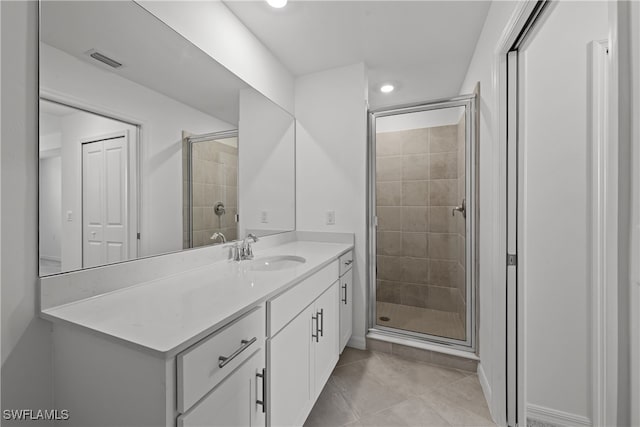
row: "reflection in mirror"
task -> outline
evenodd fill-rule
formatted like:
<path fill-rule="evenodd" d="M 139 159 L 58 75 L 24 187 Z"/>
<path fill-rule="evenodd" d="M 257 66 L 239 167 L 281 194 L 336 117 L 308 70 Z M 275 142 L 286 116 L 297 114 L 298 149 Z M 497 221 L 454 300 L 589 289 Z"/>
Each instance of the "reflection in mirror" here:
<path fill-rule="evenodd" d="M 40 254 L 41 276 L 239 239 L 249 231 L 263 235 L 295 229 L 294 172 L 294 121 L 292 117 L 133 1 L 42 1 L 41 6 L 40 59 Z"/>
<path fill-rule="evenodd" d="M 183 248 L 197 247 L 234 240 L 238 237 L 236 216 L 237 212 L 238 164 L 238 132 L 234 131 L 218 132 L 201 135 L 192 135 L 185 133 L 183 140 L 183 169 L 184 225 Z"/>

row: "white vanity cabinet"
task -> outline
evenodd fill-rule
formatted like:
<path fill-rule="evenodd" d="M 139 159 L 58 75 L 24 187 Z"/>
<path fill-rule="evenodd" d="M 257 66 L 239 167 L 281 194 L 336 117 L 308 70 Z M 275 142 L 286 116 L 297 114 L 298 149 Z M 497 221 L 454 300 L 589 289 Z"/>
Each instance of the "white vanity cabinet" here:
<path fill-rule="evenodd" d="M 352 267 L 353 261 L 353 250 L 339 257 L 340 267 L 339 315 L 340 335 L 339 346 L 341 354 L 352 335 L 353 313 L 353 271 Z"/>
<path fill-rule="evenodd" d="M 265 318 L 265 310 L 261 305 L 226 327 L 179 354 L 176 359 L 177 365 L 177 406 L 179 415 L 177 419 L 177 427 L 204 426 L 265 426 L 265 397 L 266 386 L 264 382 L 265 360 L 264 352 Z"/>
<path fill-rule="evenodd" d="M 339 267 L 337 260 L 286 292 L 267 303 L 268 333 L 267 345 L 268 355 L 267 362 L 268 368 L 269 426 L 298 426 L 303 424 L 338 360 L 339 328 L 338 289 Z"/>
<path fill-rule="evenodd" d="M 264 381 L 264 367 L 265 357 L 262 349 L 253 354 L 236 369 L 232 374 L 227 377 L 200 402 L 185 414 L 179 416 L 177 420 L 178 427 L 200 427 L 204 426 L 219 427 L 227 427 L 231 426 L 244 427 L 265 426 L 264 394 L 266 389 Z"/>
<path fill-rule="evenodd" d="M 64 425 L 88 427 L 96 426 L 177 427 L 214 426 L 234 427 L 293 426 L 303 425 L 338 361 L 339 354 L 351 332 L 351 246 L 300 241 L 282 249 L 284 253 L 302 253 L 308 261 L 298 270 L 258 273 L 231 262 L 215 267 L 230 269 L 220 280 L 210 280 L 211 270 L 187 270 L 180 279 L 175 276 L 43 311 L 43 317 L 53 321 L 54 405 L 69 411 L 70 418 Z M 190 280 L 199 285 L 180 286 Z M 238 309 L 226 309 L 230 304 Z"/>
<path fill-rule="evenodd" d="M 69 410 L 70 417 L 64 425 L 85 427 L 94 426 L 206 426 L 264 426 L 266 421 L 263 402 L 266 386 L 262 380 L 265 367 L 265 325 L 266 315 L 264 305 L 260 305 L 230 322 L 176 355 L 168 357 L 140 350 L 124 343 L 107 339 L 83 329 L 55 323 L 53 335 L 56 406 Z"/>

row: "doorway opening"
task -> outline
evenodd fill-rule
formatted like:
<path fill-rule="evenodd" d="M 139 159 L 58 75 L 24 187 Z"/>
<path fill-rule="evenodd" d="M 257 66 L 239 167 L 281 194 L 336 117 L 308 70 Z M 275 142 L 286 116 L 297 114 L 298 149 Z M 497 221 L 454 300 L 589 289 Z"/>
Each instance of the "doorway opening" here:
<path fill-rule="evenodd" d="M 424 341 L 474 352 L 476 342 L 475 239 L 476 215 L 476 145 L 475 128 L 476 95 L 469 95 L 451 99 L 413 105 L 388 108 L 370 112 L 369 157 L 369 221 L 370 273 L 369 331 L 411 341 Z"/>

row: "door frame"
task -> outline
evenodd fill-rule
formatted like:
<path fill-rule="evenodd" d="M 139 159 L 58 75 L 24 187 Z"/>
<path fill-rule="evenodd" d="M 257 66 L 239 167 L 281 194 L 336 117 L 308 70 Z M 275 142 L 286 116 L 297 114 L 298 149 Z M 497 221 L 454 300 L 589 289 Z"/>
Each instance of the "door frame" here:
<path fill-rule="evenodd" d="M 622 127 L 618 114 L 618 62 L 622 56 L 619 51 L 618 5 L 614 3 L 609 5 L 609 26 L 612 39 L 609 43 L 608 76 L 607 87 L 593 88 L 605 94 L 606 99 L 591 98 L 593 103 L 605 102 L 606 110 L 592 129 L 590 177 L 591 181 L 590 230 L 593 235 L 591 242 L 591 262 L 595 265 L 590 273 L 592 327 L 591 346 L 591 424 L 596 425 L 617 425 L 618 381 L 618 211 L 619 205 L 618 196 L 619 180 L 618 168 L 619 152 L 618 127 Z M 499 252 L 506 255 L 515 249 L 515 255 L 523 255 L 523 222 L 518 220 L 523 215 L 523 181 L 520 176 L 524 162 L 523 151 L 518 149 L 518 140 L 522 136 L 518 112 L 523 105 L 523 99 L 518 94 L 518 79 L 524 77 L 518 71 L 517 51 L 527 36 L 533 32 L 550 0 L 527 0 L 518 5 L 498 45 L 495 58 L 499 96 L 500 159 L 507 159 L 501 174 L 501 210 L 504 214 L 503 229 L 505 242 Z M 524 284 L 524 272 L 517 261 L 515 266 L 506 266 L 504 318 L 506 334 L 504 360 L 506 384 L 504 389 L 505 421 L 508 426 L 526 425 L 527 414 L 526 381 L 526 349 L 525 345 L 526 307 L 524 293 L 519 284 Z M 596 61 L 593 65 L 592 73 L 602 71 L 603 64 Z M 592 46 L 593 52 L 602 51 L 602 44 Z M 500 319 L 496 325 L 500 331 Z"/>
<path fill-rule="evenodd" d="M 193 144 L 229 138 L 238 138 L 238 149 L 239 147 L 239 129 L 232 129 L 230 130 L 216 131 L 204 134 L 192 134 L 183 130 L 182 145 L 183 166 L 186 164 L 186 168 L 183 167 L 183 180 L 187 184 L 183 191 L 183 202 L 187 207 L 186 218 L 183 218 L 183 226 L 186 225 L 188 232 L 188 248 L 182 248 L 187 249 L 194 248 L 193 243 Z M 238 229 L 239 227 L 239 209 L 235 219 Z M 238 177 L 240 172 L 240 168 L 238 164 Z M 238 197 L 239 195 L 239 185 L 238 187 Z"/>
<path fill-rule="evenodd" d="M 630 26 L 629 30 L 630 48 L 630 75 L 629 83 L 621 82 L 621 92 L 631 93 L 630 115 L 631 119 L 630 139 L 631 163 L 631 230 L 630 277 L 630 323 L 629 327 L 631 332 L 630 343 L 630 361 L 640 360 L 640 266 L 638 262 L 640 258 L 640 122 L 637 118 L 640 113 L 640 54 L 640 4 L 631 1 L 628 5 L 630 9 Z M 636 363 L 630 365 L 630 402 L 640 402 L 640 365 Z M 632 405 L 630 419 L 630 425 L 640 425 L 640 405 Z M 630 87 L 624 87 L 630 83 Z"/>
<path fill-rule="evenodd" d="M 147 241 L 142 239 L 147 231 L 145 224 L 149 222 L 141 219 L 143 213 L 142 206 L 148 204 L 148 200 L 143 200 L 147 195 L 141 182 L 145 172 L 145 166 L 142 160 L 144 155 L 144 145 L 143 138 L 147 138 L 151 133 L 151 127 L 148 121 L 113 110 L 103 105 L 90 103 L 57 91 L 40 86 L 39 99 L 58 104 L 81 111 L 124 123 L 136 128 L 135 134 L 129 134 L 130 195 L 131 193 L 130 204 L 131 213 L 130 220 L 130 234 L 135 236 L 136 241 L 130 248 L 130 260 L 138 259 L 149 249 L 145 247 Z"/>
<path fill-rule="evenodd" d="M 367 186 L 367 281 L 368 285 L 367 308 L 367 335 L 373 337 L 392 340 L 403 345 L 414 346 L 419 342 L 421 347 L 429 344 L 460 351 L 463 356 L 466 352 L 475 353 L 477 349 L 477 282 L 478 266 L 477 259 L 478 179 L 478 150 L 477 115 L 479 90 L 472 94 L 417 103 L 386 107 L 368 111 L 368 133 L 367 156 L 368 161 Z M 376 236 L 377 228 L 375 183 L 376 177 L 376 119 L 397 115 L 442 109 L 453 107 L 465 107 L 465 133 L 466 149 L 465 156 L 467 167 L 465 179 L 467 211 L 466 226 L 466 259 L 473 261 L 467 263 L 466 274 L 467 308 L 466 313 L 466 340 L 459 340 L 381 326 L 376 324 Z"/>

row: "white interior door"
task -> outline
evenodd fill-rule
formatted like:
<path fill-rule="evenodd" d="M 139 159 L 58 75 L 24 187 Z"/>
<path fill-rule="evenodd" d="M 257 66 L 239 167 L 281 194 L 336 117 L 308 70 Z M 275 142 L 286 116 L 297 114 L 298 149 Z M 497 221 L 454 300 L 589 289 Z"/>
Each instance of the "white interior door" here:
<path fill-rule="evenodd" d="M 82 180 L 83 208 L 82 214 L 83 222 L 83 268 L 121 261 L 129 259 L 129 245 L 128 166 L 129 162 L 128 133 L 123 132 L 116 135 L 87 142 L 83 144 Z"/>

